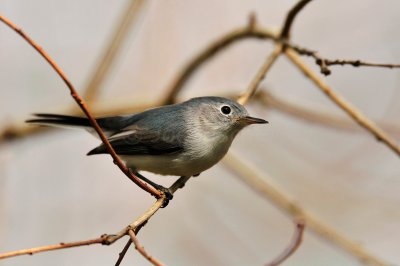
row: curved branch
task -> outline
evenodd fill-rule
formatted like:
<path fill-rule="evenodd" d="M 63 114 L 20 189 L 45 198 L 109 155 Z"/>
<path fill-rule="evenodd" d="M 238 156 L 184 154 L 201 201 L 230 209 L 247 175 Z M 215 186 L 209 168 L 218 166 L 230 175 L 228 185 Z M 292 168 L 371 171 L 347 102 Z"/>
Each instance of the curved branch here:
<path fill-rule="evenodd" d="M 175 102 L 178 94 L 182 89 L 183 87 L 192 76 L 196 70 L 215 55 L 220 52 L 227 47 L 236 42 L 240 40 L 248 39 L 252 38 L 259 39 L 275 39 L 276 37 L 273 33 L 264 29 L 259 28 L 255 27 L 253 23 L 250 23 L 250 25 L 246 27 L 235 30 L 226 34 L 220 38 L 213 42 L 192 59 L 183 67 L 181 72 L 177 76 L 177 77 L 172 83 L 167 90 L 165 98 L 163 102 L 165 104 L 170 104 Z"/>
<path fill-rule="evenodd" d="M 290 39 L 290 33 L 293 22 L 297 15 L 308 3 L 312 1 L 313 0 L 300 0 L 289 12 L 284 22 L 280 36 L 280 37 L 282 40 L 286 40 Z"/>
<path fill-rule="evenodd" d="M 292 240 L 287 248 L 276 258 L 271 262 L 266 265 L 267 266 L 276 266 L 281 264 L 282 263 L 292 255 L 297 250 L 301 243 L 302 242 L 305 225 L 302 221 L 298 221 L 296 224 L 296 229 L 294 234 Z"/>
<path fill-rule="evenodd" d="M 83 99 L 79 95 L 75 89 L 73 85 L 66 76 L 61 69 L 49 55 L 34 41 L 19 28 L 10 21 L 3 16 L 0 15 L 0 21 L 4 22 L 8 26 L 16 32 L 36 50 L 51 66 L 57 73 L 68 87 L 70 91 L 71 95 L 84 113 L 88 118 L 92 126 L 96 131 L 112 157 L 115 163 L 126 176 L 141 188 L 157 198 L 164 197 L 163 193 L 143 182 L 130 171 L 121 160 L 115 152 L 104 133 L 91 113 Z"/>

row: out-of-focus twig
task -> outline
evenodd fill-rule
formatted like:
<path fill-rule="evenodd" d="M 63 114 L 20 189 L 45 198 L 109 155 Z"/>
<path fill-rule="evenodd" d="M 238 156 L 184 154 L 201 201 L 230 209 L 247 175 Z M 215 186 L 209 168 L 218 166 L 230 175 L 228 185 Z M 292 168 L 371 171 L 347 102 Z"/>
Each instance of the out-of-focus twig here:
<path fill-rule="evenodd" d="M 363 67 L 361 66 L 370 67 L 391 68 L 400 68 L 400 64 L 395 64 L 377 63 L 367 62 L 359 60 L 352 60 L 332 59 L 328 59 L 321 56 L 315 51 L 310 50 L 306 48 L 300 47 L 296 45 L 291 44 L 290 47 L 294 50 L 301 55 L 309 56 L 315 59 L 315 63 L 320 67 L 320 72 L 327 76 L 331 74 L 331 69 L 330 71 L 329 66 L 341 65 L 342 66 L 349 65 L 355 67 Z"/>
<path fill-rule="evenodd" d="M 195 72 L 201 66 L 219 52 L 220 52 L 226 48 L 230 45 L 240 40 L 253 38 L 256 39 L 266 39 L 277 38 L 271 31 L 259 28 L 251 22 L 247 27 L 240 28 L 224 35 L 215 41 L 214 41 L 185 65 L 169 87 L 167 88 L 167 92 L 163 104 L 169 104 L 174 103 L 178 94 L 186 83 L 192 76 Z"/>
<path fill-rule="evenodd" d="M 296 224 L 295 232 L 293 236 L 292 240 L 287 248 L 276 258 L 272 261 L 265 265 L 268 266 L 277 266 L 284 262 L 287 259 L 297 250 L 301 243 L 302 242 L 305 225 L 303 221 L 297 221 Z"/>
<path fill-rule="evenodd" d="M 267 73 L 271 68 L 276 60 L 278 58 L 282 51 L 282 45 L 278 43 L 275 47 L 274 51 L 268 56 L 265 62 L 259 70 L 254 77 L 246 90 L 238 97 L 237 102 L 238 102 L 243 105 L 247 103 L 247 102 L 255 93 L 260 84 L 265 77 Z"/>
<path fill-rule="evenodd" d="M 306 65 L 303 62 L 296 52 L 289 47 L 285 52 L 287 56 L 299 69 L 301 71 L 323 92 L 338 106 L 344 111 L 361 126 L 369 132 L 376 137 L 377 140 L 383 143 L 399 156 L 400 156 L 400 148 L 395 141 L 374 123 L 343 98 L 336 92 L 335 92 L 320 78 Z"/>
<path fill-rule="evenodd" d="M 88 107 L 84 101 L 77 92 L 72 84 L 62 70 L 48 54 L 26 34 L 9 20 L 4 17 L 0 15 L 0 20 L 3 22 L 17 33 L 35 49 L 51 66 L 57 73 L 67 86 L 69 88 L 71 95 L 78 105 L 88 118 L 90 123 L 95 130 L 106 147 L 108 151 L 112 157 L 115 163 L 125 175 L 137 185 L 141 188 L 157 198 L 165 197 L 164 193 L 150 186 L 146 183 L 142 181 L 136 176 L 132 172 L 121 160 L 116 153 L 107 138 L 90 111 Z"/>
<path fill-rule="evenodd" d="M 110 39 L 111 40 L 108 44 L 101 57 L 98 64 L 93 73 L 90 77 L 85 89 L 84 90 L 84 98 L 88 101 L 92 101 L 98 96 L 98 92 L 112 65 L 119 51 L 132 27 L 134 23 L 144 6 L 146 0 L 129 0 L 128 6 L 124 8 L 124 13 L 121 18 Z"/>
<path fill-rule="evenodd" d="M 280 37 L 282 40 L 286 40 L 290 39 L 290 36 L 291 28 L 293 24 L 294 20 L 299 13 L 308 3 L 312 1 L 313 0 L 299 0 L 296 5 L 293 6 L 293 7 L 288 13 L 284 22 L 280 36 Z"/>
<path fill-rule="evenodd" d="M 152 264 L 156 266 L 161 266 L 165 265 L 152 256 L 147 252 L 146 252 L 144 248 L 140 243 L 133 230 L 129 230 L 128 232 L 130 236 L 131 241 L 134 243 L 136 250 L 138 250 L 138 252 Z"/>
<path fill-rule="evenodd" d="M 296 202 L 292 200 L 279 189 L 267 182 L 273 178 L 271 178 L 257 170 L 255 166 L 248 163 L 247 164 L 243 158 L 230 151 L 223 159 L 223 163 L 236 174 L 237 177 L 252 189 L 281 209 L 283 211 L 296 219 L 301 219 L 307 226 L 311 230 L 326 240 L 339 247 L 366 265 L 381 266 L 389 266 L 384 261 L 365 250 L 362 246 L 352 241 L 332 228 L 320 221 L 310 213 L 302 209 Z"/>
<path fill-rule="evenodd" d="M 255 102 L 259 103 L 262 107 L 266 107 L 273 111 L 277 111 L 298 119 L 318 125 L 323 126 L 352 131 L 357 131 L 364 130 L 356 125 L 352 119 L 343 115 L 343 117 L 323 110 L 319 107 L 296 103 L 288 100 L 283 97 L 266 90 L 260 90 L 254 98 Z M 390 123 L 383 121 L 379 121 L 376 123 L 386 131 L 400 138 L 400 127 L 397 127 L 394 123 Z"/>

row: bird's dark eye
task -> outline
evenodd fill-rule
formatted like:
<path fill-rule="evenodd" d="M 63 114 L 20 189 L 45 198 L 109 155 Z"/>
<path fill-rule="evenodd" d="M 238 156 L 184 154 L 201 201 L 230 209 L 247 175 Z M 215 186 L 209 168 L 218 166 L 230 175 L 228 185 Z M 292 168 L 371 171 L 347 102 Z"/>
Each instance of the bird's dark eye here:
<path fill-rule="evenodd" d="M 231 112 L 231 108 L 228 106 L 222 106 L 221 108 L 221 112 L 226 115 L 230 114 Z"/>

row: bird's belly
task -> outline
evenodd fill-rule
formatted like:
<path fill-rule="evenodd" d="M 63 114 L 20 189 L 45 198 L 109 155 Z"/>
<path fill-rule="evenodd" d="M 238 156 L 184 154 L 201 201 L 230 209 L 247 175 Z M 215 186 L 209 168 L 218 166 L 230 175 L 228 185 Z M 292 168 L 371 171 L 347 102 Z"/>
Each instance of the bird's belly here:
<path fill-rule="evenodd" d="M 121 159 L 125 162 L 127 166 L 138 171 L 142 170 L 151 172 L 157 174 L 163 175 L 186 176 L 192 176 L 200 173 L 208 169 L 214 165 L 222 158 L 225 152 L 222 154 L 218 153 L 212 154 L 195 154 L 191 153 L 175 155 L 170 155 L 166 156 L 162 155 L 130 156 L 121 156 Z"/>

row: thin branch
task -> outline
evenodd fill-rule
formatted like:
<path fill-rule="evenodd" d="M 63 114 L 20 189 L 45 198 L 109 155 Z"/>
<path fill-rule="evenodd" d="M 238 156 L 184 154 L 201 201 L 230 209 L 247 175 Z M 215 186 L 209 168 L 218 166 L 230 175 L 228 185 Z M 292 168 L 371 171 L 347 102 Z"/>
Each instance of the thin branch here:
<path fill-rule="evenodd" d="M 129 230 L 133 230 L 137 235 L 140 230 L 157 211 L 163 206 L 164 202 L 164 197 L 161 197 L 144 213 L 138 218 L 133 222 L 125 228 L 116 234 L 110 235 L 103 235 L 99 238 L 91 240 L 77 241 L 79 242 L 62 243 L 58 244 L 21 250 L 0 254 L 0 259 L 22 255 L 24 255 L 42 252 L 79 246 L 95 244 L 111 245 L 124 236 L 128 234 Z M 178 189 L 183 187 L 190 178 L 191 177 L 181 177 L 171 185 L 170 190 L 173 195 Z M 120 264 L 124 256 L 123 251 L 122 251 L 117 262 Z M 125 244 L 124 250 L 125 248 L 129 244 Z"/>
<path fill-rule="evenodd" d="M 340 116 L 320 109 L 320 107 L 314 106 L 310 106 L 310 104 L 299 104 L 296 99 L 296 103 L 287 100 L 282 97 L 265 90 L 260 90 L 254 98 L 255 102 L 259 103 L 262 107 L 271 109 L 301 120 L 319 125 L 343 130 L 354 131 L 359 130 L 357 131 L 364 130 L 355 124 L 352 119 L 346 116 Z M 376 123 L 386 131 L 396 136 L 396 138 L 400 137 L 400 128 L 393 123 L 389 123 L 384 121 L 380 121 Z"/>
<path fill-rule="evenodd" d="M 0 15 L 0 20 L 16 32 L 36 50 L 37 50 L 42 57 L 46 60 L 59 75 L 70 90 L 71 95 L 82 110 L 88 118 L 92 126 L 96 131 L 112 157 L 115 163 L 125 175 L 141 188 L 157 198 L 164 197 L 166 196 L 163 193 L 143 182 L 130 171 L 121 160 L 115 152 L 104 133 L 91 113 L 83 99 L 79 95 L 72 84 L 67 77 L 51 57 L 37 44 L 27 35 L 19 28 L 10 21 L 3 16 Z"/>
<path fill-rule="evenodd" d="M 228 33 L 216 40 L 209 45 L 192 59 L 183 67 L 181 71 L 176 77 L 172 83 L 168 88 L 163 104 L 170 104 L 175 102 L 178 94 L 193 75 L 203 64 L 209 60 L 218 53 L 222 51 L 230 45 L 240 40 L 247 39 L 267 39 L 276 38 L 276 36 L 271 32 L 267 30 L 256 27 L 251 20 L 248 26 L 243 28 L 238 29 Z"/>
<path fill-rule="evenodd" d="M 317 52 L 291 44 L 288 44 L 291 48 L 301 55 L 309 56 L 315 59 L 315 63 L 320 67 L 320 72 L 327 76 L 331 74 L 331 69 L 330 71 L 329 66 L 339 65 L 343 66 L 348 65 L 355 67 L 361 67 L 363 66 L 368 67 L 372 67 L 391 68 L 389 69 L 396 68 L 400 68 L 400 64 L 393 64 L 375 63 L 367 62 L 359 60 L 348 60 L 334 59 L 336 60 L 324 58 L 317 53 Z"/>
<path fill-rule="evenodd" d="M 287 259 L 294 253 L 295 253 L 298 248 L 302 242 L 305 225 L 302 221 L 297 221 L 296 224 L 295 232 L 293 236 L 292 240 L 287 248 L 276 258 L 271 262 L 266 265 L 267 266 L 275 266 L 279 265 L 285 261 Z"/>
<path fill-rule="evenodd" d="M 300 0 L 289 12 L 284 22 L 280 36 L 280 39 L 285 40 L 291 39 L 290 38 L 290 33 L 292 25 L 294 21 L 294 20 L 299 13 L 308 3 L 312 1 L 313 0 Z"/>
<path fill-rule="evenodd" d="M 132 241 L 133 240 L 129 239 L 123 249 L 119 254 L 117 262 L 116 261 L 115 266 L 119 266 L 121 263 L 127 252 L 129 248 L 132 243 Z"/>
<path fill-rule="evenodd" d="M 272 52 L 270 56 L 268 56 L 265 62 L 259 70 L 251 82 L 246 90 L 238 97 L 237 102 L 238 102 L 243 105 L 254 95 L 261 82 L 265 77 L 267 73 L 271 68 L 276 60 L 282 52 L 283 45 L 282 47 L 282 45 L 278 43 L 275 47 L 274 51 Z"/>
<path fill-rule="evenodd" d="M 89 80 L 84 91 L 84 98 L 88 101 L 93 101 L 97 97 L 99 88 L 100 88 L 104 81 L 104 79 L 107 75 L 118 54 L 123 43 L 126 41 L 128 34 L 127 34 L 131 29 L 140 12 L 143 8 L 145 1 L 143 0 L 130 0 L 129 5 L 124 9 L 124 13 L 116 28 L 115 27 L 115 31 L 110 39 L 111 39 L 101 57 L 97 66 Z"/>
<path fill-rule="evenodd" d="M 383 142 L 387 146 L 399 156 L 400 156 L 400 148 L 395 141 L 380 128 L 337 93 L 335 92 L 326 84 L 307 66 L 303 63 L 301 59 L 294 50 L 288 48 L 285 52 L 287 56 L 309 79 L 313 81 L 315 85 L 329 97 L 332 101 L 349 115 L 355 121 L 369 132 L 376 137 L 377 140 Z"/>
<path fill-rule="evenodd" d="M 319 220 L 310 213 L 302 209 L 303 208 L 278 189 L 269 183 L 268 181 L 273 179 L 255 168 L 254 165 L 247 163 L 241 158 L 231 151 L 223 158 L 223 163 L 236 174 L 237 177 L 252 189 L 263 197 L 267 199 L 287 214 L 296 219 L 301 219 L 307 226 L 312 231 L 326 240 L 339 247 L 346 252 L 353 256 L 366 265 L 381 266 L 389 266 L 384 261 L 365 250 L 362 246 L 354 242 Z"/>
<path fill-rule="evenodd" d="M 68 248 L 77 247 L 96 244 L 104 244 L 106 240 L 108 237 L 108 235 L 104 235 L 100 237 L 95 239 L 80 241 L 75 242 L 61 243 L 57 244 L 38 247 L 28 249 L 24 249 L 0 254 L 0 260 L 2 259 L 23 255 L 32 255 L 36 253 Z"/>
<path fill-rule="evenodd" d="M 144 248 L 140 243 L 133 230 L 129 230 L 128 232 L 130 236 L 131 241 L 134 243 L 135 247 L 136 250 L 145 258 L 152 264 L 156 266 L 163 266 L 164 264 L 159 261 L 148 253 L 146 252 Z"/>

